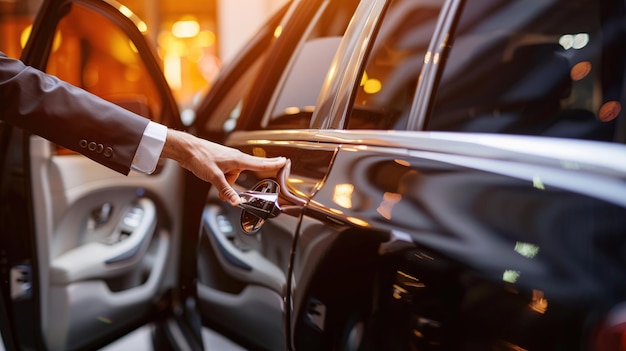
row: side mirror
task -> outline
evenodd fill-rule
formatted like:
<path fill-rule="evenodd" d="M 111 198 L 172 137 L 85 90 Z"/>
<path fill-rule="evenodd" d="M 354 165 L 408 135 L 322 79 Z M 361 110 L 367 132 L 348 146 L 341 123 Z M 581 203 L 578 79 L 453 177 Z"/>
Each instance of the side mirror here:
<path fill-rule="evenodd" d="M 241 227 L 246 234 L 255 234 L 262 226 L 266 219 L 275 217 L 279 215 L 281 211 L 278 202 L 278 196 L 280 192 L 280 185 L 275 181 L 268 179 L 258 182 L 252 189 L 239 194 L 243 202 L 238 206 L 243 209 L 241 216 Z"/>

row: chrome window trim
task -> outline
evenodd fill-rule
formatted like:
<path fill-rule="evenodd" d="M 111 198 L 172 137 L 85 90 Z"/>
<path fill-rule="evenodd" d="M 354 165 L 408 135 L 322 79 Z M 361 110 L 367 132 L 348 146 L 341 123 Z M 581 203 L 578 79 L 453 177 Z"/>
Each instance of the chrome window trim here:
<path fill-rule="evenodd" d="M 383 17 L 383 10 L 390 0 L 368 0 L 361 2 L 344 36 L 320 93 L 310 127 L 320 129 L 342 129 L 346 127 L 347 112 L 350 107 L 351 98 L 354 93 L 354 83 L 360 80 L 359 74 L 366 61 L 366 54 L 374 37 L 374 33 Z M 442 67 L 433 59 L 425 59 L 424 65 L 414 97 L 407 126 L 407 130 L 422 130 L 431 104 L 432 94 Z M 462 0 L 449 0 L 444 3 L 428 49 L 429 57 L 434 58 L 440 58 L 449 47 L 450 32 L 460 12 Z"/>
<path fill-rule="evenodd" d="M 365 61 L 366 53 L 370 45 L 374 31 L 377 27 L 387 0 L 362 0 L 358 6 L 347 28 L 319 94 L 315 110 L 311 120 L 310 128 L 326 129 L 330 128 L 335 129 L 344 128 L 346 120 L 346 113 L 349 108 L 355 82 L 360 80 L 361 68 Z"/>
<path fill-rule="evenodd" d="M 440 65 L 441 59 L 449 50 L 451 46 L 451 35 L 453 27 L 457 22 L 463 7 L 464 0 L 448 0 L 442 7 L 438 23 L 433 34 L 416 90 L 407 125 L 407 130 L 423 130 L 425 126 L 426 120 L 431 106 L 434 99 L 435 87 L 442 73 L 444 65 Z"/>

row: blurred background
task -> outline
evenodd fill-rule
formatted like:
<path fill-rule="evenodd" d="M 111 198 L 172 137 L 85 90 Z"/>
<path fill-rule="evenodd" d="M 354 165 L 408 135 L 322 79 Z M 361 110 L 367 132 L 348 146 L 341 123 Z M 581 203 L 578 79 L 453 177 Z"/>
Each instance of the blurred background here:
<path fill-rule="evenodd" d="M 144 35 L 156 48 L 163 71 L 181 111 L 193 107 L 194 99 L 210 88 L 212 81 L 221 68 L 255 32 L 265 20 L 287 0 L 122 0 L 118 2 L 108 0 L 128 16 L 133 18 Z M 92 74 L 83 74 L 74 80 L 69 67 L 76 51 L 81 50 L 80 44 L 71 45 L 72 42 L 85 42 L 84 37 L 89 37 L 90 42 L 103 44 L 99 51 L 117 57 L 117 61 L 124 61 L 122 52 L 129 43 L 113 40 L 114 34 L 85 17 L 76 15 L 72 31 L 60 28 L 56 34 L 51 61 L 48 65 L 48 72 L 93 92 L 100 93 L 98 86 L 98 77 L 106 76 L 107 70 L 114 71 L 116 66 L 103 64 L 103 59 L 99 60 L 97 70 L 91 69 Z M 0 0 L 0 50 L 10 57 L 19 58 L 30 31 L 34 17 L 43 0 Z M 126 72 L 128 82 L 140 81 L 141 74 Z"/>

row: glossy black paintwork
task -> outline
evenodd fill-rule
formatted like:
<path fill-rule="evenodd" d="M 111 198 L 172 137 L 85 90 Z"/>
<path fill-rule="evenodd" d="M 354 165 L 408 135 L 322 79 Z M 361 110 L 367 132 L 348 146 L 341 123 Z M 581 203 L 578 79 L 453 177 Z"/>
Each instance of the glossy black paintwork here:
<path fill-rule="evenodd" d="M 516 345 L 525 349 L 539 350 L 572 349 L 588 341 L 590 330 L 583 327 L 596 323 L 599 316 L 626 296 L 626 284 L 621 273 L 626 265 L 623 240 L 626 212 L 624 207 L 575 192 L 559 189 L 557 184 L 540 186 L 529 181 L 434 160 L 359 150 L 340 151 L 325 182 L 305 212 L 294 263 L 294 341 L 296 349 L 326 349 L 336 344 L 351 347 L 349 334 L 362 329 L 367 343 L 382 349 L 410 349 L 410 344 L 419 349 L 450 350 L 500 349 L 506 345 Z M 335 187 L 348 184 L 353 186 L 350 208 L 338 206 Z M 395 245 L 382 245 L 400 234 L 413 243 L 397 241 Z M 315 321 L 322 308 L 325 324 Z"/>
<path fill-rule="evenodd" d="M 284 22 L 294 31 L 278 38 L 247 102 L 236 132 L 225 141 L 230 145 L 257 156 L 286 156 L 292 160 L 291 171 L 279 199 L 283 214 L 266 222 L 254 249 L 281 265 L 284 289 L 274 291 L 282 297 L 285 349 L 298 350 L 593 350 L 594 332 L 610 310 L 626 299 L 624 229 L 626 225 L 626 172 L 619 162 L 626 155 L 615 123 L 599 122 L 589 98 L 582 115 L 570 105 L 578 96 L 604 95 L 608 89 L 591 92 L 609 71 L 621 72 L 622 65 L 592 64 L 595 70 L 571 96 L 552 97 L 550 108 L 569 106 L 563 115 L 544 110 L 547 81 L 569 79 L 571 72 L 561 57 L 532 81 L 540 85 L 524 85 L 538 101 L 516 101 L 512 106 L 502 97 L 519 86 L 499 84 L 509 76 L 493 68 L 504 62 L 514 75 L 528 76 L 529 63 L 493 54 L 492 45 L 505 44 L 505 49 L 543 47 L 543 40 L 558 48 L 559 35 L 589 31 L 593 37 L 589 52 L 569 52 L 569 64 L 600 55 L 596 50 L 616 37 L 603 35 L 601 46 L 595 36 L 611 32 L 606 19 L 624 15 L 615 1 L 564 2 L 456 1 L 426 2 L 363 0 L 339 45 L 321 90 L 305 78 L 292 91 L 301 52 L 309 38 L 303 22 Z M 416 86 L 401 86 L 399 95 L 367 94 L 359 87 L 365 72 L 373 77 L 381 72 L 417 81 Z M 274 118 L 275 104 L 286 90 L 319 97 L 313 108 Z M 558 133 L 538 133 L 532 123 L 557 116 L 569 118 Z M 310 18 L 325 2 L 303 2 L 293 18 Z M 514 118 L 525 128 L 506 130 L 497 129 L 507 121 L 510 106 L 525 113 Z M 244 173 L 237 185 L 246 190 L 265 175 Z M 518 138 L 509 134 L 551 135 L 572 143 L 560 143 L 551 138 Z M 422 23 L 417 16 L 407 16 L 407 24 L 399 20 L 407 8 L 426 15 Z M 613 63 L 621 54 L 620 45 L 604 56 Z M 396 51 L 388 33 L 397 30 L 400 44 Z M 384 123 L 380 109 L 402 123 Z M 610 140 L 614 143 L 581 143 L 574 139 Z M 480 101 L 491 107 L 483 121 Z M 587 16 L 601 10 L 611 15 L 599 18 Z M 516 16 L 526 4 L 533 7 L 521 16 Z M 394 82 L 383 80 L 383 94 Z M 400 65 L 401 57 L 416 65 Z M 448 131 L 427 133 L 421 129 Z M 319 29 L 313 22 L 310 33 Z M 415 52 L 400 50 L 419 47 Z"/>

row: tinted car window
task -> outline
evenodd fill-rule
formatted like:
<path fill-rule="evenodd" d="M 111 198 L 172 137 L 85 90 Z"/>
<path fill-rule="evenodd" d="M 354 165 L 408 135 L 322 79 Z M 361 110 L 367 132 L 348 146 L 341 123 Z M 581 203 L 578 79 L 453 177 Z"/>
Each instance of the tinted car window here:
<path fill-rule="evenodd" d="M 613 140 L 616 117 L 620 107 L 623 53 L 614 48 L 617 41 L 623 41 L 622 29 L 614 24 L 613 17 L 622 13 L 622 9 L 614 8 L 618 2 L 609 5 L 605 2 L 593 0 L 562 1 L 558 0 L 490 1 L 471 0 L 466 3 L 454 36 L 452 48 L 446 63 L 427 128 L 435 130 L 539 135 L 600 140 Z"/>
<path fill-rule="evenodd" d="M 363 76 L 357 91 L 353 109 L 350 115 L 348 129 L 405 129 L 411 105 L 412 97 L 414 93 L 428 47 L 443 1 L 420 2 L 403 0 L 396 0 L 390 3 L 367 62 Z"/>
<path fill-rule="evenodd" d="M 320 90 L 343 35 L 359 2 L 354 0 L 332 2 L 323 8 L 321 16 L 316 17 L 303 41 L 292 59 L 277 93 L 269 115 L 263 120 L 262 127 L 276 129 L 299 128 L 308 128 L 309 124 Z"/>
<path fill-rule="evenodd" d="M 152 79 L 139 55 L 135 46 L 122 31 L 106 18 L 87 8 L 76 4 L 71 7 L 71 11 L 60 21 L 55 37 L 47 71 L 60 78 L 145 117 L 160 121 L 161 117 L 162 104 Z"/>
<path fill-rule="evenodd" d="M 212 140 L 223 140 L 224 136 L 234 130 L 241 115 L 242 107 L 252 88 L 255 79 L 263 65 L 269 49 L 275 41 L 276 36 L 280 33 L 281 23 L 286 12 L 291 2 L 287 2 L 271 16 L 266 23 L 259 27 L 256 33 L 242 49 L 237 56 L 221 69 L 216 79 L 212 84 L 211 88 L 196 110 L 198 122 L 194 125 L 199 127 L 197 131 L 200 136 Z"/>
<path fill-rule="evenodd" d="M 8 57 L 19 58 L 27 38 L 30 32 L 32 21 L 32 13 L 24 9 L 21 3 L 15 2 L 8 2 L 4 1 L 0 7 L 0 51 L 4 52 Z"/>
<path fill-rule="evenodd" d="M 265 56 L 265 51 L 255 59 L 254 61 L 244 68 L 238 80 L 234 83 L 234 87 L 228 91 L 225 95 L 220 97 L 215 106 L 211 106 L 210 115 L 211 118 L 207 118 L 204 127 L 204 134 L 209 136 L 221 133 L 228 133 L 233 131 L 240 116 L 243 100 L 250 90 L 255 76 L 261 66 L 262 60 Z"/>

